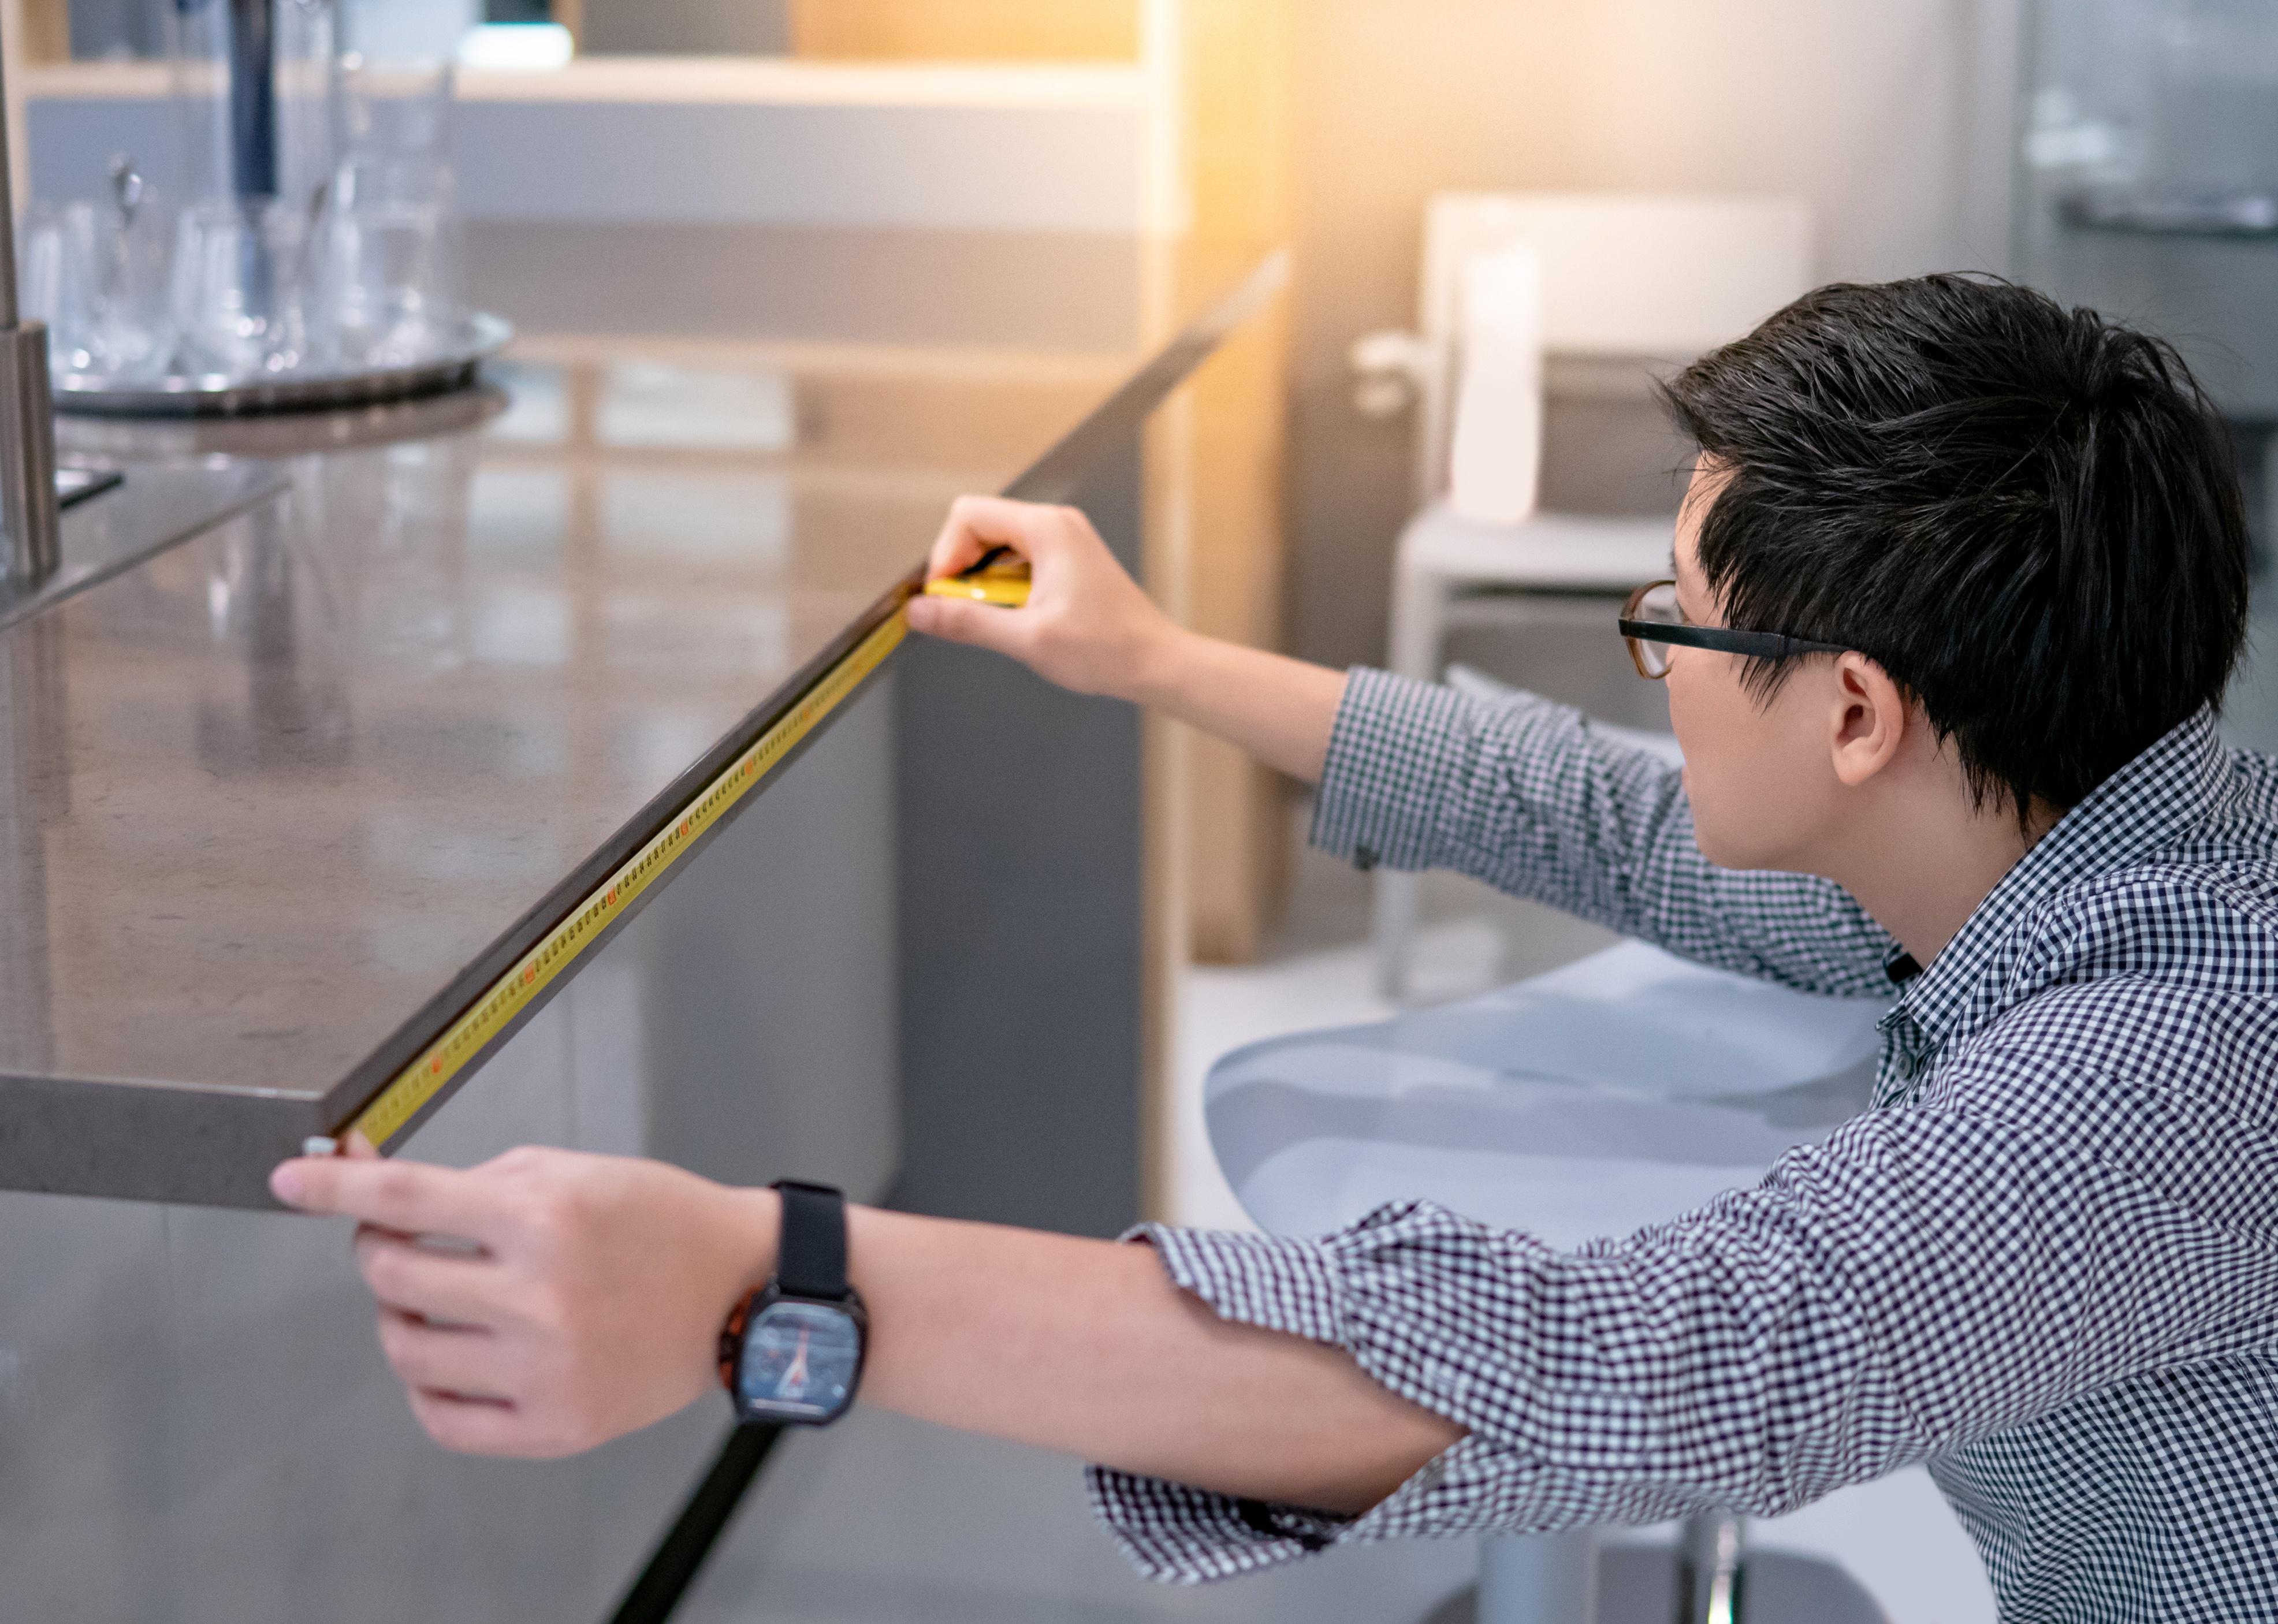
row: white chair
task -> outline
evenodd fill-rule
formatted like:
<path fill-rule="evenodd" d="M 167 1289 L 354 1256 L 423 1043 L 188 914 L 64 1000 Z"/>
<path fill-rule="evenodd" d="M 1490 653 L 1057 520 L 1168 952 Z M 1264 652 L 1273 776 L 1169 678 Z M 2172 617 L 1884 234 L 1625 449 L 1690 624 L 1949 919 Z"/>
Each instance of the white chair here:
<path fill-rule="evenodd" d="M 1814 996 L 1691 964 L 1640 943 L 1626 943 L 1488 995 L 1375 1024 L 1266 1041 L 1226 1056 L 1209 1074 L 1204 1109 L 1213 1153 L 1244 1210 L 1273 1234 L 1317 1234 L 1349 1224 L 1386 1201 L 1421 1197 L 1565 1247 L 1677 1216 L 1724 1190 L 1750 1184 L 1786 1147 L 1821 1138 L 1867 1105 L 1884 1003 Z M 1682 1624 L 1879 1624 L 1880 1609 L 1832 1563 L 1770 1553 L 1743 1565 L 1739 1520 L 1712 1512 L 1688 1521 L 1677 1561 L 1676 1606 Z M 1598 1541 L 1586 1531 L 1484 1540 L 1476 1624 L 1590 1624 L 1598 1618 Z"/>
<path fill-rule="evenodd" d="M 1810 286 L 1811 221 L 1807 205 L 1791 199 L 1542 193 L 1440 194 L 1427 207 L 1418 334 L 1372 334 L 1354 347 L 1363 410 L 1389 411 L 1412 396 L 1417 408 L 1417 513 L 1397 543 L 1388 665 L 1401 675 L 1436 680 L 1451 627 L 1482 618 L 1502 623 L 1569 620 L 1582 602 L 1610 627 L 1610 600 L 1666 572 L 1673 533 L 1670 520 L 1542 512 L 1515 524 L 1479 524 L 1457 515 L 1446 500 L 1462 361 L 1461 297 L 1464 268 L 1475 256 L 1522 244 L 1533 248 L 1540 266 L 1540 329 L 1548 395 L 1646 395 L 1653 375 L 1739 336 Z M 1375 880 L 1375 937 L 1383 989 L 1395 1001 L 1403 997 L 1419 892 L 1416 876 L 1380 870 Z"/>

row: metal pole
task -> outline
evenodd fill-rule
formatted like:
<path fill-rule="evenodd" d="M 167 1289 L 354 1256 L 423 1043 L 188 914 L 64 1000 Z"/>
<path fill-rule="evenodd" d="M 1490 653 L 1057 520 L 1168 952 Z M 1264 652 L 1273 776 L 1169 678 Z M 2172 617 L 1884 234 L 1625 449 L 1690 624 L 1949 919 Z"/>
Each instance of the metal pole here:
<path fill-rule="evenodd" d="M 1745 1544 L 1741 1519 L 1729 1513 L 1715 1512 L 1689 1516 L 1683 1523 L 1679 1548 L 1679 1624 L 1741 1624 Z"/>
<path fill-rule="evenodd" d="M 1480 1540 L 1480 1566 L 1475 1613 L 1479 1624 L 1592 1624 L 1598 1613 L 1599 1534 L 1595 1529 L 1586 1528 L 1549 1534 L 1491 1536 Z"/>
<path fill-rule="evenodd" d="M 248 210 L 279 194 L 279 160 L 275 80 L 277 38 L 276 0 L 229 0 L 229 96 L 233 187 L 239 202 Z"/>
<path fill-rule="evenodd" d="M 59 522 L 56 487 L 53 411 L 46 330 L 42 322 L 20 322 L 5 118 L 0 116 L 0 530 L 8 543 L 8 579 L 19 587 L 37 584 L 54 572 L 59 557 Z M 0 72 L 0 109 L 5 106 L 4 72 Z"/>
<path fill-rule="evenodd" d="M 610 1624 L 662 1624 L 671 1617 L 785 1429 L 762 1423 L 737 1425 L 730 1432 L 711 1466 L 610 1618 Z"/>
<path fill-rule="evenodd" d="M 5 83 L 0 83 L 0 241 L 9 251 L 0 255 L 0 327 L 12 329 L 19 324 L 18 271 L 13 237 L 14 210 L 8 120 L 5 116 Z"/>

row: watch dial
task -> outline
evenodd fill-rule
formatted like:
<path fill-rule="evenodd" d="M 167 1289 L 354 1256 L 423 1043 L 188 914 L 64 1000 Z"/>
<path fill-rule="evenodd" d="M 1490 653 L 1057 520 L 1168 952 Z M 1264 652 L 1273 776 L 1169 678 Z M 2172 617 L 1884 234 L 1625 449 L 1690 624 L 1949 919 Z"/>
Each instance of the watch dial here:
<path fill-rule="evenodd" d="M 767 1307 L 746 1332 L 738 1374 L 738 1391 L 747 1404 L 763 1405 L 778 1413 L 798 1417 L 827 1418 L 845 1406 L 857 1376 L 860 1355 L 859 1330 L 851 1315 L 828 1305 L 781 1300 Z"/>

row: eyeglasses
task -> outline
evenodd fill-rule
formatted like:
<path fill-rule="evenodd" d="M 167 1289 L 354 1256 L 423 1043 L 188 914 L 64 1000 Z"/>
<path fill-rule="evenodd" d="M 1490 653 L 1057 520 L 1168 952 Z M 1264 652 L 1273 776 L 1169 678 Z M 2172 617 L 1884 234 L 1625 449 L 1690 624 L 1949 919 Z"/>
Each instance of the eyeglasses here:
<path fill-rule="evenodd" d="M 1663 580 L 1640 587 L 1627 599 L 1617 623 L 1640 675 L 1655 681 L 1666 676 L 1670 665 L 1670 646 L 1694 647 L 1775 660 L 1805 653 L 1846 652 L 1843 645 L 1810 641 L 1779 633 L 1694 626 L 1684 622 L 1674 581 Z"/>

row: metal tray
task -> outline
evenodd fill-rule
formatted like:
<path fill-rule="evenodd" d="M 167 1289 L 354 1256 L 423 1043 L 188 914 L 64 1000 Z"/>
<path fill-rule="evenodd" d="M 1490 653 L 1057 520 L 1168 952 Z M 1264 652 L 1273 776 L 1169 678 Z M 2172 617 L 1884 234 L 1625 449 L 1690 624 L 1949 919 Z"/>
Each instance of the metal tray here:
<path fill-rule="evenodd" d="M 85 377 L 59 377 L 54 381 L 54 403 L 59 412 L 118 416 L 232 416 L 364 405 L 448 391 L 471 383 L 481 362 L 499 351 L 513 336 L 512 325 L 500 317 L 479 313 L 468 317 L 459 341 L 448 352 L 415 364 L 356 372 L 310 372 L 256 380 L 233 380 L 219 375 L 175 375 L 159 380 L 111 381 Z"/>

